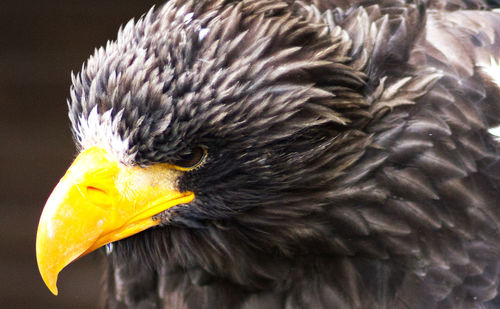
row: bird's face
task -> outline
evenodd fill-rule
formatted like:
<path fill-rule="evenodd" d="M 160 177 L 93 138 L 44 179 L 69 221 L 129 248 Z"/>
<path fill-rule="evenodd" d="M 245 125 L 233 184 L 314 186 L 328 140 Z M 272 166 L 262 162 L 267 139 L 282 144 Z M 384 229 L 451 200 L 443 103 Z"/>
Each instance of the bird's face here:
<path fill-rule="evenodd" d="M 346 165 L 345 158 L 325 157 L 326 152 L 349 142 L 340 129 L 360 116 L 353 111 L 365 102 L 351 102 L 343 107 L 343 114 L 326 107 L 334 102 L 332 93 L 318 86 L 338 76 L 339 98 L 361 85 L 361 77 L 338 56 L 346 50 L 331 47 L 335 37 L 290 15 L 270 2 L 260 7 L 245 8 L 243 4 L 196 4 L 171 1 L 156 11 L 151 11 L 136 23 L 130 22 L 120 32 L 117 40 L 96 51 L 78 75 L 74 77 L 69 105 L 72 128 L 79 154 L 48 200 L 40 220 L 37 237 L 37 258 L 42 277 L 52 292 L 57 293 L 56 282 L 59 271 L 73 260 L 102 246 L 159 225 L 182 224 L 187 228 L 196 227 L 221 218 L 231 218 L 257 207 L 275 207 L 300 201 L 300 190 L 319 185 L 332 174 L 318 178 L 307 177 L 304 171 Z M 325 74 L 329 71 L 344 73 L 335 75 Z M 330 143 L 335 137 L 340 143 Z M 313 46 L 317 54 L 310 54 Z M 311 212 L 307 207 L 299 211 Z"/>

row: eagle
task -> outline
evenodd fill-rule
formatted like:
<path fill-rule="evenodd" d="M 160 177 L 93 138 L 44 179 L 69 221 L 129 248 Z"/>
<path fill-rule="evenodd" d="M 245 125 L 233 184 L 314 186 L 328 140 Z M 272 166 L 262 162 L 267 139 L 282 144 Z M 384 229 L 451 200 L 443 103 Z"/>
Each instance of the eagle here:
<path fill-rule="evenodd" d="M 305 309 L 338 308 L 441 309 L 500 308 L 500 143 L 490 130 L 500 125 L 500 14 L 480 0 L 432 0 L 426 1 L 382 0 L 171 0 L 120 28 L 117 39 L 96 50 L 73 79 L 68 104 L 71 129 L 79 153 L 46 202 L 37 230 L 36 253 L 41 277 L 55 295 L 58 272 L 73 261 L 99 248 L 106 260 L 105 280 L 105 308 L 238 309 Z"/>

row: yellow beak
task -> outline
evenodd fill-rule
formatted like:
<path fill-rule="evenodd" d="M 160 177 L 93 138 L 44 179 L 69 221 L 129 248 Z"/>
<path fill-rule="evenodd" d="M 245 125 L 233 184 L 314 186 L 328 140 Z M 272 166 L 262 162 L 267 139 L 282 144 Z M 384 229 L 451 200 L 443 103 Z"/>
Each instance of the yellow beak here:
<path fill-rule="evenodd" d="M 36 243 L 36 253 L 39 270 L 44 281 L 55 296 L 58 292 L 56 284 L 58 273 L 66 266 L 76 259 L 108 243 L 123 239 L 160 223 L 152 217 L 173 206 L 191 202 L 194 198 L 193 192 L 179 192 L 175 187 L 175 182 L 182 172 L 174 169 L 168 164 L 159 164 L 144 168 L 126 166 L 115 161 L 109 153 L 101 148 L 93 147 L 80 153 L 50 196 L 43 210 L 38 227 Z"/>

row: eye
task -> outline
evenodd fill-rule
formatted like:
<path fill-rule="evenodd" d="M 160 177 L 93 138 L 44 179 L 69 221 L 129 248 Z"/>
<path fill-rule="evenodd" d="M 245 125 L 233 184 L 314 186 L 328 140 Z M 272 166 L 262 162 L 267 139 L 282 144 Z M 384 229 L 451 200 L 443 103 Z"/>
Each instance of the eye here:
<path fill-rule="evenodd" d="M 201 165 L 204 161 L 207 155 L 207 151 L 205 147 L 197 146 L 192 149 L 188 152 L 179 156 L 176 160 L 172 161 L 171 163 L 175 168 L 179 170 L 186 171 L 194 169 Z"/>

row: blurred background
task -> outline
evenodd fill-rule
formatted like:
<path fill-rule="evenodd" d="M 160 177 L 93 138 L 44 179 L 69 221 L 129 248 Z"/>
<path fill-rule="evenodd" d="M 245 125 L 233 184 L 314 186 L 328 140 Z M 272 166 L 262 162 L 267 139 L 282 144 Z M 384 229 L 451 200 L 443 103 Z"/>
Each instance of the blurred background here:
<path fill-rule="evenodd" d="M 45 286 L 38 272 L 35 256 L 35 237 L 38 220 L 47 197 L 75 156 L 67 115 L 66 99 L 69 95 L 70 72 L 79 70 L 82 64 L 96 47 L 104 45 L 108 39 L 115 39 L 118 27 L 132 18 L 138 18 L 154 4 L 160 4 L 164 1 L 133 0 L 91 0 L 83 1 L 26 0 L 22 1 L 2 1 L 0 8 L 0 308 L 96 308 L 99 302 L 101 285 L 102 261 L 99 253 L 90 254 L 63 270 L 58 280 L 59 296 L 53 296 Z"/>

